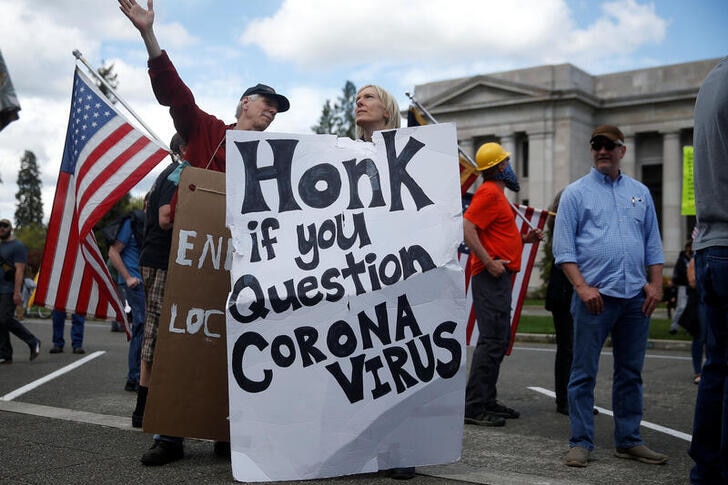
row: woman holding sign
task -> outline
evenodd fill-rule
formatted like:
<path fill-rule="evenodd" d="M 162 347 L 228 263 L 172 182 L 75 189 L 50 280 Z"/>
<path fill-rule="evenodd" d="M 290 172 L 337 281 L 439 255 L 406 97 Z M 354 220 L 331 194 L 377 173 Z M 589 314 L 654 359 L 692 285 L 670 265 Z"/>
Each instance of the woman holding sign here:
<path fill-rule="evenodd" d="M 376 85 L 366 85 L 357 92 L 355 100 L 356 139 L 371 142 L 374 131 L 378 131 L 399 128 L 401 124 L 398 104 L 392 95 L 382 88 Z M 412 479 L 415 475 L 415 467 L 405 467 L 389 470 L 389 477 L 396 479 Z"/>

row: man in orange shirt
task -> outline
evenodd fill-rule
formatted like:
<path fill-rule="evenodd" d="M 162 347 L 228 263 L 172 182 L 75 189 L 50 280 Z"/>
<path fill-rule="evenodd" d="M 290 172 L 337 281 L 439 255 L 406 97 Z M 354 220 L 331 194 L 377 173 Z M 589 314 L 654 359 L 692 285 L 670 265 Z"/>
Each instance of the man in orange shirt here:
<path fill-rule="evenodd" d="M 482 173 L 483 182 L 474 195 L 471 203 L 464 215 L 464 240 L 475 257 L 470 259 L 472 279 L 471 286 L 479 333 L 478 341 L 474 353 L 466 389 L 465 412 L 465 423 L 487 426 L 505 426 L 505 418 L 518 418 L 521 413 L 498 402 L 496 386 L 501 362 L 508 348 L 510 335 L 511 291 L 513 274 L 520 270 L 523 245 L 543 239 L 543 232 L 534 228 L 523 236 L 516 225 L 513 209 L 504 193 L 505 187 L 517 192 L 520 188 L 515 174 L 509 164 L 510 155 L 498 143 L 485 143 L 476 154 L 477 169 Z"/>

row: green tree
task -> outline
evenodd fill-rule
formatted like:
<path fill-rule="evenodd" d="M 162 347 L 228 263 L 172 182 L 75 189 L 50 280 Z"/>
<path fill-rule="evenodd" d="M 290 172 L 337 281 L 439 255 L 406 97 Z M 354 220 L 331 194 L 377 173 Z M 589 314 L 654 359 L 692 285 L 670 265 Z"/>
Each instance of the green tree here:
<path fill-rule="evenodd" d="M 334 134 L 341 137 L 355 138 L 355 123 L 356 87 L 352 82 L 346 81 L 342 94 L 332 106 L 331 101 L 327 99 L 322 109 L 318 124 L 311 127 L 312 131 L 318 134 Z"/>
<path fill-rule="evenodd" d="M 112 88 L 116 89 L 119 84 L 118 78 L 118 74 L 113 72 L 114 67 L 113 63 L 107 66 L 105 65 L 105 61 L 102 61 L 102 67 L 97 68 L 97 72 Z M 97 80 L 96 83 L 101 91 L 112 103 L 116 103 L 116 99 L 106 85 L 101 82 Z"/>
<path fill-rule="evenodd" d="M 555 215 L 558 209 L 560 199 L 563 188 L 555 196 L 548 209 L 550 213 L 544 231 L 545 237 L 541 245 L 542 251 L 540 276 L 543 284 L 539 289 L 534 297 L 541 298 L 545 298 L 550 274 L 554 264 L 553 247 L 554 228 L 555 220 Z"/>
<path fill-rule="evenodd" d="M 330 134 L 335 133 L 334 129 L 335 125 L 335 120 L 332 106 L 330 100 L 327 99 L 323 107 L 321 115 L 319 119 L 318 124 L 311 127 L 312 131 L 317 134 Z"/>
<path fill-rule="evenodd" d="M 28 251 L 28 259 L 26 267 L 27 276 L 32 277 L 39 269 L 42 258 L 45 243 L 47 235 L 47 228 L 42 224 L 35 223 L 17 229 L 14 233 L 16 238 L 22 242 L 26 247 Z"/>
<path fill-rule="evenodd" d="M 355 138 L 355 118 L 356 96 L 357 90 L 355 85 L 351 81 L 346 81 L 344 88 L 342 89 L 342 93 L 334 107 L 337 114 L 335 126 L 337 135 Z"/>
<path fill-rule="evenodd" d="M 17 181 L 18 191 L 15 196 L 17 202 L 15 214 L 15 227 L 19 229 L 27 226 L 36 225 L 43 226 L 43 206 L 41 194 L 41 184 L 36 157 L 33 152 L 26 150 L 20 162 L 20 168 Z"/>
<path fill-rule="evenodd" d="M 545 237 L 541 245 L 542 251 L 540 274 L 542 285 L 536 290 L 532 296 L 534 298 L 545 298 L 549 277 L 551 271 L 554 263 L 552 252 L 553 242 L 553 223 L 545 230 Z"/>

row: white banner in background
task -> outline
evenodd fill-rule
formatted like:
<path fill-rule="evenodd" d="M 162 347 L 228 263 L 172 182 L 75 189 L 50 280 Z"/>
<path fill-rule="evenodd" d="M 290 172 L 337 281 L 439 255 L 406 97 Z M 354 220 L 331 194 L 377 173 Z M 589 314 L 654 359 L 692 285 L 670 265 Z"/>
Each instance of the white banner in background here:
<path fill-rule="evenodd" d="M 461 455 L 465 376 L 465 304 L 464 275 L 457 258 L 462 229 L 457 143 L 454 124 L 442 124 L 375 133 L 374 144 L 326 135 L 296 135 L 230 130 L 227 135 L 226 221 L 233 239 L 234 251 L 227 311 L 227 343 L 233 477 L 241 482 L 310 479 L 404 467 L 455 462 Z"/>

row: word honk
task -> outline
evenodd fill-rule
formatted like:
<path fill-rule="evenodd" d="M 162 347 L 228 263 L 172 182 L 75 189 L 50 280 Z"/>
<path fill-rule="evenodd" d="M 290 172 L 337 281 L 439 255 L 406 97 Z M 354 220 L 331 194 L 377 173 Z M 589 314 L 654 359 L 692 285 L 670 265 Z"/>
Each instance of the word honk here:
<path fill-rule="evenodd" d="M 234 141 L 244 166 L 245 180 L 245 189 L 240 214 L 270 211 L 261 182 L 267 180 L 276 180 L 277 184 L 279 205 L 278 212 L 302 210 L 294 196 L 294 185 L 298 190 L 298 195 L 304 204 L 312 208 L 322 209 L 330 206 L 338 199 L 342 192 L 342 184 L 344 179 L 338 169 L 331 163 L 321 163 L 308 168 L 301 176 L 297 184 L 293 179 L 292 165 L 298 140 L 266 140 L 273 154 L 273 165 L 258 167 L 258 156 L 259 140 L 243 142 Z M 403 211 L 402 188 L 408 190 L 418 210 L 434 203 L 407 170 L 407 165 L 425 144 L 411 137 L 399 154 L 395 151 L 395 131 L 382 132 L 385 148 L 390 185 L 390 211 Z M 352 210 L 364 208 L 358 189 L 358 180 L 367 179 L 371 185 L 372 195 L 369 207 L 383 207 L 385 202 L 379 180 L 378 170 L 371 158 L 358 161 L 352 159 L 341 162 L 347 175 L 345 179 L 349 184 L 349 198 L 348 209 Z"/>

